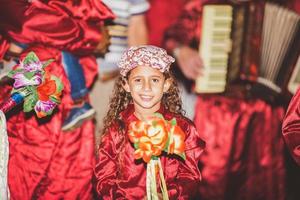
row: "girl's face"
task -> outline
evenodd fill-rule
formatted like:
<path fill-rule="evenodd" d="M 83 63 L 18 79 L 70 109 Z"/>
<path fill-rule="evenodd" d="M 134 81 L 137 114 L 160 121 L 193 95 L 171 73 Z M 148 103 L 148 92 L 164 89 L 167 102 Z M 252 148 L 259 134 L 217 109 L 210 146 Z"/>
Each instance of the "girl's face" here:
<path fill-rule="evenodd" d="M 142 112 L 149 113 L 153 113 L 157 111 L 160 107 L 161 100 L 164 92 L 167 92 L 172 81 L 168 79 L 166 80 L 163 74 L 158 70 L 151 67 L 145 66 L 140 66 L 131 70 L 127 81 L 123 86 L 125 90 L 131 94 L 135 108 Z"/>

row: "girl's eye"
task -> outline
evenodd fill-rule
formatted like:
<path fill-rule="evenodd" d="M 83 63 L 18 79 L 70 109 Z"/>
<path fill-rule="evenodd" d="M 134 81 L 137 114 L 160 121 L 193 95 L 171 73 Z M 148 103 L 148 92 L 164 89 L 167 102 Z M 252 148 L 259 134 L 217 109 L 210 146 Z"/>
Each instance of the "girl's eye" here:
<path fill-rule="evenodd" d="M 141 82 L 141 79 L 134 79 L 134 82 L 139 83 Z"/>
<path fill-rule="evenodd" d="M 158 83 L 159 81 L 160 80 L 155 78 L 153 79 L 152 80 L 153 83 Z"/>

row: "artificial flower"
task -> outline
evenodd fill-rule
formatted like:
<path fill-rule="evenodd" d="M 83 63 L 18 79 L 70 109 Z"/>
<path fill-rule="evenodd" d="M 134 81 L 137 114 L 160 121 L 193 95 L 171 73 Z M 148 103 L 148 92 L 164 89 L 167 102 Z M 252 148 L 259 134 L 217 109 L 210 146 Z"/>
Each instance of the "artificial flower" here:
<path fill-rule="evenodd" d="M 48 101 L 51 96 L 52 96 L 57 99 L 61 99 L 58 97 L 61 95 L 61 91 L 57 89 L 57 83 L 55 79 L 51 79 L 51 77 L 49 73 L 47 72 L 46 71 L 45 76 L 43 83 L 38 86 L 37 87 L 37 91 L 39 100 L 44 101 Z"/>
<path fill-rule="evenodd" d="M 137 147 L 134 156 L 136 159 L 143 158 L 144 162 L 149 162 L 152 156 L 159 156 L 163 150 L 167 142 L 168 136 L 164 125 L 164 121 L 162 119 L 158 118 L 152 118 L 145 122 L 146 121 L 136 121 L 130 124 L 128 135 L 131 142 L 135 143 L 136 147 Z"/>
<path fill-rule="evenodd" d="M 129 128 L 128 135 L 131 142 L 136 143 L 140 140 L 141 137 L 147 135 L 146 131 L 147 131 L 149 125 L 147 123 L 143 123 L 140 121 L 135 121 L 131 123 L 130 122 Z"/>
<path fill-rule="evenodd" d="M 141 158 L 147 163 L 153 158 L 157 157 L 161 155 L 163 151 L 167 152 L 169 154 L 176 154 L 184 158 L 185 142 L 184 144 L 185 137 L 184 133 L 180 127 L 176 125 L 176 120 L 171 120 L 171 122 L 166 121 L 161 115 L 159 115 L 152 117 L 145 121 L 136 121 L 132 122 L 129 126 L 128 132 L 129 140 L 133 143 L 135 148 L 134 157 L 136 160 Z"/>
<path fill-rule="evenodd" d="M 169 126 L 169 133 L 171 134 L 170 138 L 169 143 L 168 153 L 171 154 L 175 154 L 180 155 L 180 156 L 184 154 L 185 146 L 184 139 L 185 141 L 185 134 L 179 126 Z"/>
<path fill-rule="evenodd" d="M 41 62 L 38 60 L 31 62 L 28 63 L 20 62 L 20 68 L 23 68 L 26 72 L 41 71 L 43 70 L 43 66 L 42 62 Z"/>
<path fill-rule="evenodd" d="M 152 157 L 154 153 L 153 148 L 153 146 L 149 137 L 145 136 L 144 136 L 140 138 L 137 149 L 136 150 L 134 153 L 134 157 L 135 159 L 139 159 L 141 158 L 147 163 L 151 160 L 151 156 Z"/>
<path fill-rule="evenodd" d="M 23 60 L 13 70 L 8 73 L 8 77 L 12 77 L 15 81 L 13 87 L 12 93 L 18 93 L 22 95 L 24 101 L 23 108 L 24 112 L 28 112 L 34 109 L 38 117 L 43 117 L 52 113 L 57 104 L 59 104 L 61 101 L 60 97 L 63 89 L 63 86 L 60 79 L 55 76 L 51 75 L 48 71 L 45 70 L 45 67 L 50 64 L 53 60 L 51 59 L 45 62 L 40 61 L 34 52 L 29 52 Z"/>
<path fill-rule="evenodd" d="M 24 73 L 15 73 L 12 78 L 15 80 L 13 87 L 17 89 L 18 88 L 19 88 L 27 86 L 32 86 L 41 84 L 42 80 L 42 74 L 40 73 L 36 73 L 30 78 L 26 77 Z"/>
<path fill-rule="evenodd" d="M 48 100 L 49 101 L 43 101 L 39 100 L 36 102 L 36 106 L 35 104 L 34 109 L 36 113 L 39 118 L 44 117 L 52 113 L 52 112 L 56 106 L 57 104 L 52 101 Z"/>

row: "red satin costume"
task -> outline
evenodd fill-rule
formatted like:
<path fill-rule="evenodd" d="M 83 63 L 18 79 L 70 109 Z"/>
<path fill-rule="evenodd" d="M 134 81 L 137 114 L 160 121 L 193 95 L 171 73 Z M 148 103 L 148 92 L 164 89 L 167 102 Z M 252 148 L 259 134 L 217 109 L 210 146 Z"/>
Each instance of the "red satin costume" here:
<path fill-rule="evenodd" d="M 135 160 L 133 156 L 134 152 L 134 148 L 126 134 L 123 138 L 118 132 L 119 126 L 117 122 L 109 128 L 108 133 L 103 137 L 101 145 L 99 149 L 99 159 L 95 169 L 96 183 L 96 189 L 99 195 L 104 199 L 143 199 L 146 195 L 146 164 L 140 160 Z M 185 142 L 186 146 L 186 159 L 185 161 L 175 156 L 162 156 L 161 159 L 162 165 L 170 199 L 191 199 L 196 198 L 198 187 L 200 180 L 200 173 L 197 164 L 204 147 L 204 142 L 200 139 L 192 122 L 180 116 L 171 113 L 162 107 L 157 111 L 164 116 L 167 121 L 175 117 L 179 126 L 186 132 L 186 138 Z M 121 119 L 124 124 L 125 133 L 130 122 L 137 120 L 134 114 L 134 108 L 131 104 L 126 110 L 121 113 Z"/>
<path fill-rule="evenodd" d="M 26 1 L 9 1 L 1 0 L 1 17 L 7 20 L 1 20 L 0 27 L 3 34 L 7 39 L 27 44 L 29 48 L 20 56 L 23 57 L 28 51 L 33 50 L 41 60 L 56 59 L 46 68 L 62 80 L 64 87 L 62 102 L 52 116 L 46 119 L 39 120 L 32 114 L 24 114 L 19 108 L 9 114 L 7 124 L 9 139 L 9 168 L 8 181 L 12 200 L 22 200 L 41 199 L 45 200 L 58 199 L 77 199 L 84 200 L 93 198 L 91 181 L 95 162 L 94 155 L 94 124 L 90 121 L 85 122 L 81 127 L 71 132 L 63 133 L 61 129 L 62 123 L 68 112 L 72 103 L 70 96 L 70 86 L 61 62 L 61 50 L 67 50 L 81 56 L 80 61 L 84 68 L 87 86 L 90 86 L 97 72 L 97 65 L 93 56 L 89 55 L 95 46 L 101 39 L 101 34 L 98 28 L 103 24 L 103 20 L 114 16 L 110 10 L 99 1 L 94 0 L 70 1 L 38 1 L 34 0 L 30 3 Z M 7 97 L 11 88 L 2 84 L 0 96 L 1 101 Z M 1 42 L 1 58 L 7 49 L 7 42 Z"/>
<path fill-rule="evenodd" d="M 9 140 L 9 167 L 8 182 L 12 200 L 50 199 L 92 199 L 92 189 L 91 180 L 93 172 L 94 158 L 94 124 L 90 121 L 84 123 L 82 127 L 71 132 L 63 133 L 61 130 L 62 123 L 67 114 L 72 101 L 70 97 L 70 87 L 63 68 L 61 64 L 61 56 L 60 51 L 42 46 L 34 48 L 30 48 L 27 50 L 33 50 L 41 60 L 46 60 L 52 58 L 56 60 L 47 67 L 48 70 L 62 80 L 64 84 L 64 92 L 61 104 L 51 117 L 39 121 L 33 114 L 24 114 L 21 109 L 16 109 L 8 115 L 7 125 Z M 6 85 L 1 85 L 1 102 L 7 97 L 11 88 Z"/>
<path fill-rule="evenodd" d="M 297 92 L 294 96 L 289 105 L 285 118 L 283 122 L 282 131 L 286 144 L 287 145 L 292 156 L 298 165 L 300 165 L 300 90 L 299 88 Z"/>
<path fill-rule="evenodd" d="M 286 175 L 284 153 L 284 143 L 281 136 L 281 125 L 285 110 L 281 107 L 273 107 L 261 100 L 257 99 L 243 99 L 213 95 L 207 97 L 199 96 L 197 102 L 196 108 L 195 123 L 200 136 L 207 142 L 207 147 L 200 160 L 202 168 L 203 181 L 199 187 L 202 199 L 251 200 L 282 200 L 286 199 L 286 185 L 285 181 Z"/>
<path fill-rule="evenodd" d="M 149 10 L 146 13 L 146 17 L 148 30 L 149 40 L 149 44 L 151 44 L 157 46 L 162 46 L 162 42 L 165 30 L 172 24 L 175 22 L 182 11 L 184 7 L 184 4 L 189 0 L 172 0 L 172 3 L 170 3 L 170 0 L 149 0 L 150 6 Z M 157 20 L 158 15 L 159 16 L 159 20 Z"/>
<path fill-rule="evenodd" d="M 58 0 L 34 0 L 30 2 L 22 0 L 11 1 L 7 0 L 0 0 L 1 5 L 0 12 L 4 13 L 0 18 L 1 19 L 0 26 L 5 32 L 9 39 L 17 42 L 31 45 L 42 44 L 48 47 L 52 47 L 56 49 L 68 51 L 74 54 L 80 58 L 80 62 L 85 73 L 87 87 L 89 87 L 94 79 L 98 72 L 98 68 L 95 57 L 91 54 L 103 37 L 100 30 L 103 25 L 105 20 L 114 18 L 114 14 L 99 0 L 62 1 Z"/>

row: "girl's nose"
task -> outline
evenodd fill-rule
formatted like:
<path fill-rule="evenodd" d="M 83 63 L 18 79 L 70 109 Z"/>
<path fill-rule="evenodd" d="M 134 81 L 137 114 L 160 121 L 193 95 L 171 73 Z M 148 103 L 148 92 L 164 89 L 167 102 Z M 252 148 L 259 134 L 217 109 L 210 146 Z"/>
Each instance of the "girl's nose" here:
<path fill-rule="evenodd" d="M 146 80 L 145 80 L 143 85 L 143 89 L 146 91 L 151 91 L 151 86 L 150 81 Z"/>

